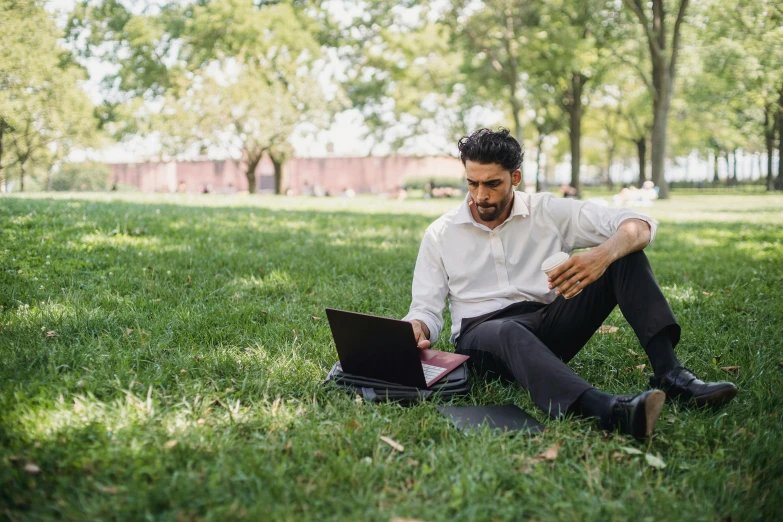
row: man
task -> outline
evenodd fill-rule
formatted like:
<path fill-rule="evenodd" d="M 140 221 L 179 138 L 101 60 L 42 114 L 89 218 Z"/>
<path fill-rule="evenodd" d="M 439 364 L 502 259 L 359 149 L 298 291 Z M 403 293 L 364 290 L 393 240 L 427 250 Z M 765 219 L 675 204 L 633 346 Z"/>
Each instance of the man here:
<path fill-rule="evenodd" d="M 650 437 L 665 398 L 699 406 L 720 406 L 730 401 L 738 391 L 730 382 L 705 383 L 680 364 L 673 350 L 680 338 L 680 327 L 658 285 L 643 250 L 654 238 L 658 221 L 626 209 L 610 209 L 588 202 L 558 198 L 546 193 L 530 195 L 513 190 L 521 181 L 522 146 L 505 130 L 481 129 L 459 141 L 460 156 L 465 168 L 469 192 L 463 204 L 432 223 L 424 234 L 415 268 L 410 311 L 404 319 L 412 323 L 419 348 L 425 349 L 437 340 L 443 323 L 442 310 L 448 297 L 453 322 L 451 340 L 479 371 L 514 380 L 529 391 L 535 404 L 555 418 L 567 412 L 598 418 L 601 429 L 618 430 L 638 438 Z M 651 379 L 652 390 L 632 396 L 618 396 L 600 392 L 581 378 L 566 363 L 577 354 L 617 304 L 634 331 L 650 360 L 655 375 Z M 595 247 L 575 254 L 547 276 L 541 270 L 541 263 L 553 253 Z"/>

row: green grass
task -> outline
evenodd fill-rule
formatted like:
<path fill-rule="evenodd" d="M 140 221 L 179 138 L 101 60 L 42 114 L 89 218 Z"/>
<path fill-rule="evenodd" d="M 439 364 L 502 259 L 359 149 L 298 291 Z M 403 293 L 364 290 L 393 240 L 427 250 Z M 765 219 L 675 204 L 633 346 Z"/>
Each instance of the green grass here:
<path fill-rule="evenodd" d="M 399 516 L 427 520 L 774 520 L 783 518 L 783 374 L 781 344 L 783 329 L 783 198 L 779 196 L 678 197 L 649 209 L 663 223 L 648 253 L 657 277 L 684 329 L 679 358 L 706 379 L 734 378 L 741 392 L 732 404 L 717 413 L 665 407 L 654 439 L 642 445 L 617 434 L 604 434 L 586 420 L 548 421 L 518 386 L 474 379 L 471 396 L 456 403 L 514 403 L 536 414 L 550 429 L 537 437 L 457 432 L 428 403 L 412 407 L 368 404 L 320 385 L 336 356 L 323 309 L 330 306 L 399 318 L 407 312 L 413 267 L 421 234 L 432 220 L 457 202 L 228 197 L 128 195 L 0 197 L 0 516 L 12 520 L 389 520 Z M 606 322 L 621 327 L 615 335 L 596 335 L 571 365 L 603 390 L 625 394 L 646 388 L 648 372 L 633 368 L 646 360 L 630 328 L 616 310 Z M 666 469 L 657 469 L 623 447 L 662 457 Z M 532 459 L 554 444 L 562 445 L 554 462 L 538 462 Z M 386 434 L 405 447 L 400 454 L 378 438 Z M 447 325 L 438 347 L 449 350 Z M 739 365 L 737 377 L 719 368 Z"/>

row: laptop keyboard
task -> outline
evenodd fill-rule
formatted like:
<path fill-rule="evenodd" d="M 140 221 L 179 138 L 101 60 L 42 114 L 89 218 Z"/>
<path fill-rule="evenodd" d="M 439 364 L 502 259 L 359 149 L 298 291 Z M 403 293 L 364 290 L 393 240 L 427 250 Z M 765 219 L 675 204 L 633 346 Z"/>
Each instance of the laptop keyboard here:
<path fill-rule="evenodd" d="M 446 371 L 446 368 L 441 367 L 422 363 L 422 367 L 424 372 L 425 380 L 427 382 L 429 382 L 437 377 Z"/>

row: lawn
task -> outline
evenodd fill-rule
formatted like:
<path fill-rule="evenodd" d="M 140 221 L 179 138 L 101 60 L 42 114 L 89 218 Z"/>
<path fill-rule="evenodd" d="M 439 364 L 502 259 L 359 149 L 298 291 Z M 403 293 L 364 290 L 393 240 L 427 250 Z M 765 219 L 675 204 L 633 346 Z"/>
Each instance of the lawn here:
<path fill-rule="evenodd" d="M 425 520 L 783 520 L 783 304 L 783 198 L 779 195 L 677 196 L 648 210 L 661 221 L 655 242 L 647 251 L 657 277 L 683 328 L 679 359 L 706 379 L 734 379 L 741 392 L 729 406 L 717 412 L 665 407 L 654 438 L 644 444 L 601 431 L 589 420 L 548 421 L 518 386 L 474 379 L 471 395 L 456 404 L 514 403 L 532 412 L 549 427 L 541 436 L 503 435 L 486 430 L 467 435 L 452 428 L 430 402 L 412 407 L 369 404 L 320 384 L 337 357 L 323 309 L 328 306 L 394 317 L 407 313 L 413 267 L 421 235 L 428 224 L 456 201 L 410 201 L 148 195 L 3 196 L 0 200 L 0 516 L 12 520 L 391 520 L 398 517 Z M 571 366 L 603 390 L 624 394 L 646 388 L 650 369 L 630 328 L 616 309 L 606 322 L 620 330 L 595 336 Z M 448 319 L 437 347 L 450 351 Z M 404 446 L 402 453 L 379 439 L 382 434 Z M 555 459 L 535 458 L 555 446 Z"/>

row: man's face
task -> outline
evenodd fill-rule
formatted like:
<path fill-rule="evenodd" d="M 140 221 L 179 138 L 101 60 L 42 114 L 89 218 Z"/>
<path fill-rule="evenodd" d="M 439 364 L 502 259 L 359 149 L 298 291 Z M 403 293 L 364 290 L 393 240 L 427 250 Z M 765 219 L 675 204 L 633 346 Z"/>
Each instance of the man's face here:
<path fill-rule="evenodd" d="M 493 222 L 499 218 L 512 202 L 514 188 L 521 182 L 521 173 L 519 169 L 511 173 L 503 168 L 500 164 L 482 164 L 467 160 L 465 166 L 469 193 L 480 220 L 486 222 Z"/>

